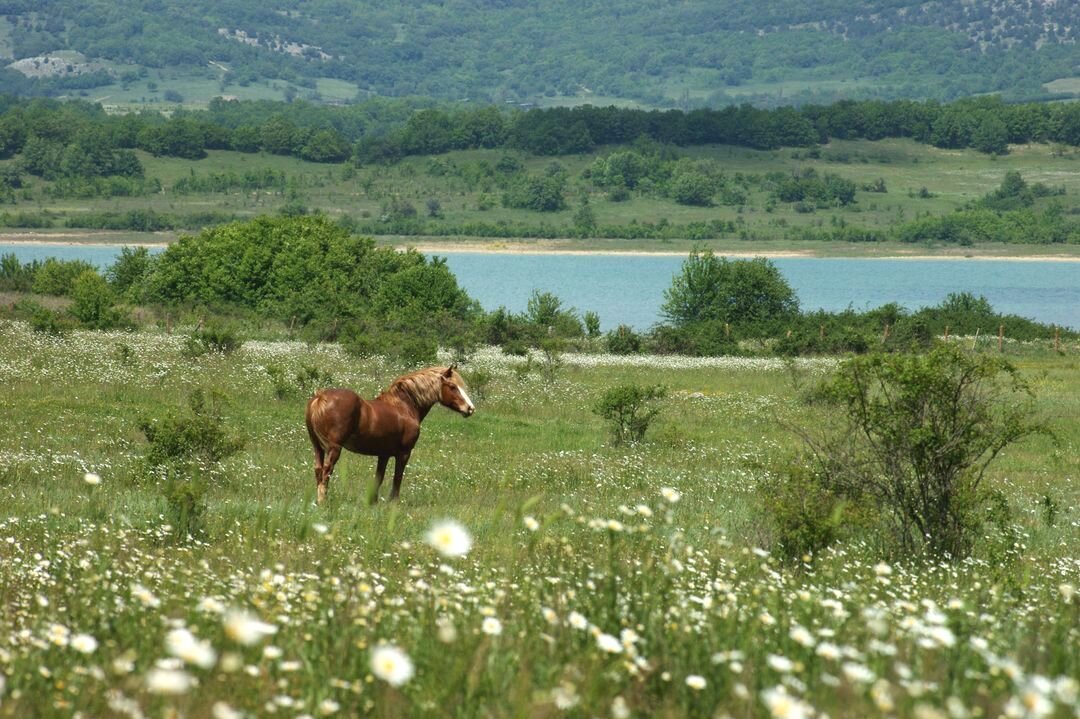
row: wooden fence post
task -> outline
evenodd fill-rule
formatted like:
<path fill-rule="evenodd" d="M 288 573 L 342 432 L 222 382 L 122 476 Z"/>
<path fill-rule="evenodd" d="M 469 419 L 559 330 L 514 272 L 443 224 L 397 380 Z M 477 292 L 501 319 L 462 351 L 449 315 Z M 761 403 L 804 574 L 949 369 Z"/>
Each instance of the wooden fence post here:
<path fill-rule="evenodd" d="M 999 352 L 1003 352 L 1003 340 L 1004 324 L 1000 325 L 999 324 L 998 342 L 999 348 Z"/>
<path fill-rule="evenodd" d="M 1056 326 L 1054 328 L 1054 348 L 1056 352 L 1060 352 L 1060 328 Z"/>
<path fill-rule="evenodd" d="M 945 325 L 945 327 L 944 338 L 946 342 L 949 340 L 949 329 L 950 329 L 949 325 Z"/>
<path fill-rule="evenodd" d="M 887 342 L 890 334 L 890 326 L 887 321 L 884 326 L 884 330 L 882 342 L 883 344 Z"/>
<path fill-rule="evenodd" d="M 971 350 L 974 350 L 981 330 L 981 328 L 977 328 L 976 334 L 973 340 Z"/>

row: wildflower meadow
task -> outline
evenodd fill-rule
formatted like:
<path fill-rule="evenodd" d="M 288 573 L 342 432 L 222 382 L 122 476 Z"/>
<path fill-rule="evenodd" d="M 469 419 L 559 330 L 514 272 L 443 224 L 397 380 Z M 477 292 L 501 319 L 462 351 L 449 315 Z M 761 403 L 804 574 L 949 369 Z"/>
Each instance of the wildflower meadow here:
<path fill-rule="evenodd" d="M 423 426 L 399 502 L 367 505 L 375 459 L 346 453 L 336 468 L 328 502 L 316 507 L 313 459 L 303 423 L 307 376 L 371 397 L 409 368 L 347 355 L 335 345 L 251 340 L 233 351 L 191 354 L 183 331 L 37 333 L 21 322 L 1 322 L 0 332 L 0 717 L 614 717 L 942 717 L 1080 717 L 1080 375 L 1076 347 L 1020 351 L 1014 360 L 1036 393 L 1036 410 L 1051 430 L 1005 449 L 986 479 L 1010 510 L 965 559 L 896 556 L 871 536 L 850 535 L 815 554 L 793 559 L 778 556 L 764 496 L 778 463 L 798 452 L 798 426 L 813 425 L 826 410 L 807 391 L 838 359 L 768 360 L 567 355 L 546 372 L 490 349 L 473 353 L 461 366 L 477 411 L 467 419 L 436 406 Z M 593 407 L 604 390 L 624 381 L 666 388 L 643 441 L 617 443 Z M 160 438 L 174 425 L 202 428 L 178 441 L 183 464 L 164 462 Z"/>

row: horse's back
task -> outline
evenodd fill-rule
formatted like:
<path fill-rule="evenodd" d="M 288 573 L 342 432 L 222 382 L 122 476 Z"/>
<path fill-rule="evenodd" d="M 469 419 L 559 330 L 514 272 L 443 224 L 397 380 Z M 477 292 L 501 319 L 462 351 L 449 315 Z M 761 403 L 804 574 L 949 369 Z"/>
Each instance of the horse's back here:
<path fill-rule="evenodd" d="M 308 400 L 306 411 L 306 422 L 311 436 L 325 446 L 329 444 L 343 444 L 350 434 L 355 431 L 359 423 L 363 401 L 357 393 L 349 389 L 337 388 L 320 389 Z"/>

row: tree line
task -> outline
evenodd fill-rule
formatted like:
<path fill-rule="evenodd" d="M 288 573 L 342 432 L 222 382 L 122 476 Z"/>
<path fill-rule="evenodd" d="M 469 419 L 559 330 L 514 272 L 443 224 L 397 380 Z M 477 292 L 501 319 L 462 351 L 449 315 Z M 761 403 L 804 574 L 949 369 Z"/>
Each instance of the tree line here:
<path fill-rule="evenodd" d="M 503 148 L 541 156 L 588 153 L 600 146 L 626 144 L 642 138 L 673 146 L 724 144 L 760 149 L 813 146 L 834 139 L 879 139 L 905 137 L 944 148 L 973 148 L 989 153 L 1007 153 L 1009 143 L 1041 142 L 1080 146 L 1080 103 L 1009 104 L 996 97 L 968 99 L 946 104 L 930 101 L 844 101 L 828 105 L 763 109 L 747 105 L 717 109 L 650 111 L 626 108 L 585 106 L 522 111 L 458 106 L 417 108 L 376 102 L 371 110 L 216 100 L 207 111 L 180 111 L 168 118 L 156 112 L 110 116 L 98 105 L 0 97 L 0 159 L 22 154 L 25 171 L 44 177 L 71 176 L 140 175 L 141 166 L 126 150 L 141 149 L 154 155 L 201 160 L 209 149 L 288 155 L 315 162 L 368 164 L 464 149 Z"/>

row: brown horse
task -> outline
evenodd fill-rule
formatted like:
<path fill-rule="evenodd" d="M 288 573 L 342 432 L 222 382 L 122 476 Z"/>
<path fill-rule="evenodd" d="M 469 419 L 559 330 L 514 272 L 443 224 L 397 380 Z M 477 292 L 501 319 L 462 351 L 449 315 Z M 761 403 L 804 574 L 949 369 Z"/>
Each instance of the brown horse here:
<path fill-rule="evenodd" d="M 434 367 L 417 371 L 400 377 L 375 399 L 368 401 L 349 389 L 325 389 L 317 391 L 307 404 L 306 422 L 314 453 L 318 503 L 322 504 L 326 497 L 330 476 L 343 448 L 360 454 L 378 456 L 375 485 L 371 496 L 371 504 L 376 503 L 389 459 L 395 457 L 394 477 L 390 500 L 398 498 L 405 468 L 419 436 L 421 423 L 434 404 L 439 403 L 469 418 L 476 409 L 466 393 L 464 382 L 454 365 L 444 368 Z"/>

